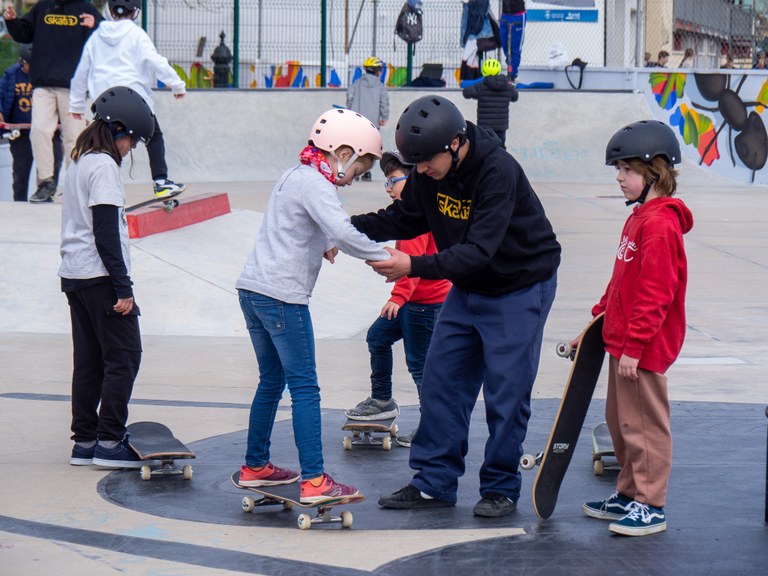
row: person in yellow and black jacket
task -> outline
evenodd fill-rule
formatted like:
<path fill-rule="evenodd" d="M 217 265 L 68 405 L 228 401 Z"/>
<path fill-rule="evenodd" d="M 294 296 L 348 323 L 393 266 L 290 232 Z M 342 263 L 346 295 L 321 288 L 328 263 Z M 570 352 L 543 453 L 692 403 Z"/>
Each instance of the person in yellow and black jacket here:
<path fill-rule="evenodd" d="M 41 0 L 20 18 L 12 6 L 5 7 L 3 15 L 8 32 L 13 39 L 20 43 L 35 43 L 35 48 L 30 65 L 30 80 L 34 88 L 33 94 L 34 102 L 30 136 L 34 158 L 37 166 L 38 189 L 29 201 L 38 203 L 48 202 L 55 194 L 54 163 L 51 141 L 60 123 L 63 138 L 65 157 L 69 159 L 77 137 L 85 126 L 85 120 L 68 116 L 70 79 L 74 76 L 85 43 L 93 30 L 103 18 L 91 2 L 84 0 Z"/>

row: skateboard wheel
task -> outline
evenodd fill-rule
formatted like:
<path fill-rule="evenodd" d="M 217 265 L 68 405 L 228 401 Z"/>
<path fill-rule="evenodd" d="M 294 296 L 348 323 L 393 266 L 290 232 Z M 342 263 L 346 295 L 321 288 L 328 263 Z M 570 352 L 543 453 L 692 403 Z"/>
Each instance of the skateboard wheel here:
<path fill-rule="evenodd" d="M 353 522 L 353 515 L 348 511 L 343 511 L 340 516 L 341 518 L 341 524 L 342 528 L 348 528 L 352 526 Z"/>
<path fill-rule="evenodd" d="M 307 514 L 302 514 L 298 516 L 297 521 L 298 528 L 302 530 L 307 530 L 311 528 L 311 517 Z"/>
<path fill-rule="evenodd" d="M 174 202 L 172 201 L 170 202 L 166 202 L 164 205 L 164 207 L 165 211 L 170 213 L 174 208 Z"/>
<path fill-rule="evenodd" d="M 398 424 L 393 424 L 390 430 L 390 435 L 393 439 L 394 438 L 397 436 L 399 429 L 397 425 Z"/>
<path fill-rule="evenodd" d="M 345 450 L 351 450 L 352 448 L 352 438 L 346 435 L 343 439 L 343 446 Z"/>
<path fill-rule="evenodd" d="M 352 437 L 356 439 L 360 437 L 360 435 L 361 435 L 359 431 L 354 431 L 352 435 Z"/>
<path fill-rule="evenodd" d="M 604 466 L 602 461 L 600 460 L 595 460 L 593 464 L 594 470 L 594 474 L 598 476 L 599 476 L 603 475 L 604 471 Z"/>
<path fill-rule="evenodd" d="M 142 480 L 147 481 L 151 479 L 151 467 L 147 465 L 143 465 L 140 470 L 140 476 Z"/>
<path fill-rule="evenodd" d="M 565 342 L 559 342 L 556 347 L 556 353 L 561 357 L 566 358 L 570 356 L 573 350 L 569 343 Z"/>
<path fill-rule="evenodd" d="M 249 496 L 244 496 L 241 503 L 244 512 L 252 512 L 255 507 L 255 502 L 253 498 Z"/>
<path fill-rule="evenodd" d="M 387 450 L 385 451 L 391 450 L 392 446 L 392 441 L 391 437 L 384 437 L 382 440 L 382 446 L 383 450 Z"/>
<path fill-rule="evenodd" d="M 283 500 L 282 505 L 283 510 L 289 510 L 293 508 L 293 503 L 288 501 L 284 501 Z"/>
<path fill-rule="evenodd" d="M 530 454 L 524 454 L 520 459 L 520 466 L 525 470 L 530 470 L 534 468 L 536 463 L 536 457 Z"/>
<path fill-rule="evenodd" d="M 191 465 L 187 465 L 183 466 L 183 478 L 186 480 L 191 480 L 193 476 L 193 470 Z"/>

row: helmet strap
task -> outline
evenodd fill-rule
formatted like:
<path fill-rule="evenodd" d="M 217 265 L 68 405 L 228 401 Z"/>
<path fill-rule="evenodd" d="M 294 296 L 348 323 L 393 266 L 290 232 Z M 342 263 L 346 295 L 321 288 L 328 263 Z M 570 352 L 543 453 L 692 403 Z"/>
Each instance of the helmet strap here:
<path fill-rule="evenodd" d="M 633 200 L 627 200 L 625 203 L 627 207 L 635 203 L 641 204 L 642 205 L 645 201 L 651 187 L 657 180 L 653 180 L 646 184 L 637 199 Z"/>
<path fill-rule="evenodd" d="M 359 157 L 357 153 L 353 153 L 352 157 L 347 161 L 337 173 L 337 178 L 339 179 L 344 178 L 346 172 L 349 168 Z M 337 161 L 337 165 L 341 165 L 341 159 L 334 153 L 332 154 Z"/>
<path fill-rule="evenodd" d="M 456 173 L 460 159 L 459 155 L 459 151 L 466 140 L 464 135 L 459 134 L 455 137 L 459 139 L 459 145 L 455 151 L 449 144 L 448 152 L 450 153 L 452 161 L 451 167 L 448 174 L 452 175 Z"/>

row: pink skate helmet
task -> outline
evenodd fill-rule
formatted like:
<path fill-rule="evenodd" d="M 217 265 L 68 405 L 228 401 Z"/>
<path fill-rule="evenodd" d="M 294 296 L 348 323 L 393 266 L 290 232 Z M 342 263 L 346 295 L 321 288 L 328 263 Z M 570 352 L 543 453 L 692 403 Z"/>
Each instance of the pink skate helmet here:
<path fill-rule="evenodd" d="M 382 158 L 382 138 L 377 128 L 367 118 L 356 112 L 341 108 L 335 108 L 326 111 L 318 117 L 313 126 L 309 135 L 309 143 L 320 149 L 335 155 L 337 150 L 344 145 L 353 149 L 354 155 L 339 172 L 338 177 L 343 178 L 345 172 L 358 157 L 370 154 L 377 158 Z"/>

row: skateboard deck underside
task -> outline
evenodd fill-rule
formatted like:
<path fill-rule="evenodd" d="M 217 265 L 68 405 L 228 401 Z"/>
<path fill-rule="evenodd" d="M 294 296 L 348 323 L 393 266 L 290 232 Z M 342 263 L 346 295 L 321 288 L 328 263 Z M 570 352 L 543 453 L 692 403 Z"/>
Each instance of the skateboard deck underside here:
<path fill-rule="evenodd" d="M 392 419 L 380 420 L 373 420 L 367 421 L 347 419 L 347 421 L 342 425 L 342 430 L 347 431 L 357 431 L 380 432 L 388 432 L 391 430 L 396 418 L 390 418 Z"/>
<path fill-rule="evenodd" d="M 185 191 L 186 187 L 179 191 L 173 192 L 168 195 L 161 198 L 153 198 L 125 208 L 126 212 L 132 212 L 141 208 L 147 207 L 156 204 L 165 204 L 169 202 L 173 202 L 176 206 L 179 202 L 172 200 Z"/>
<path fill-rule="evenodd" d="M 586 416 L 602 367 L 605 355 L 604 344 L 602 337 L 603 315 L 599 315 L 589 324 L 580 342 L 547 446 L 543 454 L 533 488 L 533 498 L 534 508 L 538 516 L 543 519 L 550 517 L 555 507 L 560 487 L 570 462 Z"/>
<path fill-rule="evenodd" d="M 129 425 L 127 429 L 129 435 L 128 442 L 131 447 L 139 456 L 142 460 L 153 459 L 188 459 L 195 458 L 195 454 L 186 447 L 182 442 L 175 438 L 169 428 L 161 424 L 153 422 L 140 422 Z"/>

